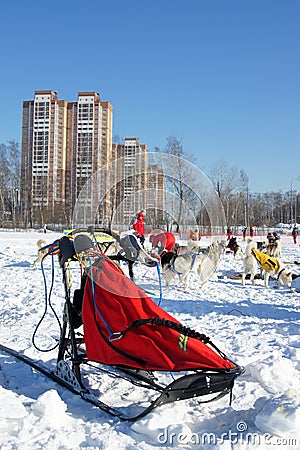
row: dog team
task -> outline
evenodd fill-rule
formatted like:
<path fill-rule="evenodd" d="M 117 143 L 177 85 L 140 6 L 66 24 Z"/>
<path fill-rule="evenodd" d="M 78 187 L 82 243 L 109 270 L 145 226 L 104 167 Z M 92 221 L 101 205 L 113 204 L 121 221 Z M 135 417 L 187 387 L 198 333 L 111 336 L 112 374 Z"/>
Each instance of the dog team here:
<path fill-rule="evenodd" d="M 285 285 L 290 288 L 292 281 L 292 274 L 281 261 L 281 242 L 280 237 L 276 232 L 267 234 L 267 242 L 256 241 L 251 236 L 247 239 L 244 253 L 238 244 L 236 237 L 230 236 L 227 243 L 224 241 L 215 241 L 207 247 L 200 247 L 199 242 L 188 240 L 186 245 L 180 245 L 175 241 L 175 237 L 173 233 L 156 230 L 149 235 L 149 242 L 152 246 L 148 254 L 152 261 L 158 260 L 162 268 L 161 273 L 166 286 L 168 286 L 178 278 L 186 291 L 188 288 L 188 281 L 190 273 L 194 272 L 197 274 L 202 286 L 211 278 L 216 278 L 215 274 L 220 257 L 226 251 L 233 253 L 234 257 L 242 260 L 243 264 L 242 285 L 245 286 L 246 275 L 250 274 L 250 281 L 254 286 L 259 267 L 263 276 L 265 288 L 269 288 L 269 281 L 270 277 L 276 279 L 280 285 Z M 37 243 L 38 249 L 38 255 L 32 266 L 36 267 L 40 263 L 47 250 L 46 240 L 40 238 Z M 117 255 L 120 250 L 120 246 L 116 245 L 113 253 Z M 133 280 L 133 274 L 131 270 L 130 276 Z M 136 258 L 137 262 L 142 259 Z"/>

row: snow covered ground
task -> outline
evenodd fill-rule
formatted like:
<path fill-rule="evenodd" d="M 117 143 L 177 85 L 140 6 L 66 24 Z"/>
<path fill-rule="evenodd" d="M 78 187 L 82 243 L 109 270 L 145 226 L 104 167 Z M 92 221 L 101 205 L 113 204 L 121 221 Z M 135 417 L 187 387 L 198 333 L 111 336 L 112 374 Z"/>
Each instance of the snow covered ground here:
<path fill-rule="evenodd" d="M 245 374 L 236 380 L 231 407 L 227 397 L 212 403 L 201 405 L 195 400 L 183 401 L 157 408 L 153 413 L 136 422 L 122 422 L 99 410 L 7 354 L 0 351 L 0 450 L 26 449 L 115 449 L 138 450 L 183 448 L 188 449 L 300 449 L 300 278 L 294 280 L 293 287 L 298 289 L 278 288 L 275 281 L 270 281 L 270 289 L 266 290 L 259 279 L 254 287 L 248 281 L 244 289 L 236 275 L 242 271 L 242 261 L 234 259 L 232 254 L 226 253 L 221 257 L 217 272 L 219 280 L 211 280 L 201 290 L 195 274 L 191 274 L 188 292 L 174 285 L 164 289 L 161 306 L 185 325 L 209 336 L 215 344 L 237 363 L 245 367 Z M 1 287 L 0 318 L 1 343 L 37 360 L 47 362 L 55 359 L 56 351 L 39 353 L 32 343 L 32 336 L 45 308 L 43 275 L 40 267 L 32 267 L 37 252 L 36 241 L 44 236 L 36 232 L 2 232 L 0 234 L 0 283 Z M 149 292 L 156 302 L 159 298 L 159 285 L 156 269 L 135 264 L 136 283 Z M 34 340 L 41 349 L 49 348 L 59 334 L 58 326 L 50 312 L 39 328 Z M 300 260 L 300 246 L 292 244 L 292 236 L 282 235 L 283 261 L 288 262 L 294 274 L 300 275 L 300 266 L 293 263 Z M 57 263 L 52 298 L 53 307 L 60 316 L 64 295 L 60 269 Z M 50 257 L 45 263 L 45 277 L 50 279 L 52 270 Z M 54 241 L 61 234 L 49 233 L 46 237 L 47 243 Z M 113 392 L 118 396 L 118 384 Z M 239 245 L 245 246 L 239 237 Z"/>

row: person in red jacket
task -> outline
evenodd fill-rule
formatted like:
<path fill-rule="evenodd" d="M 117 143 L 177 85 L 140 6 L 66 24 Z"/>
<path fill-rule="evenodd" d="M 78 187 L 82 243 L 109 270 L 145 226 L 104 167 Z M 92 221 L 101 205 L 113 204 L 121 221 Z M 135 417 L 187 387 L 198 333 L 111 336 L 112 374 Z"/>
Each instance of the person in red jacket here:
<path fill-rule="evenodd" d="M 250 237 L 253 238 L 254 232 L 254 230 L 252 224 L 250 226 Z"/>
<path fill-rule="evenodd" d="M 135 231 L 142 244 L 144 244 L 145 240 L 144 232 L 145 214 L 145 210 L 143 210 L 139 212 L 133 222 L 133 228 Z"/>
<path fill-rule="evenodd" d="M 170 232 L 165 232 L 166 243 L 165 244 L 165 248 L 167 252 L 171 252 L 173 250 L 175 243 L 175 236 Z"/>
<path fill-rule="evenodd" d="M 175 243 L 175 237 L 173 233 L 159 230 L 155 230 L 150 234 L 149 238 L 149 242 L 150 241 L 152 245 L 152 249 L 157 247 L 158 253 L 160 255 L 164 252 L 170 252 L 173 250 Z"/>
<path fill-rule="evenodd" d="M 227 240 L 229 241 L 232 235 L 232 232 L 230 227 L 228 227 L 227 230 Z"/>

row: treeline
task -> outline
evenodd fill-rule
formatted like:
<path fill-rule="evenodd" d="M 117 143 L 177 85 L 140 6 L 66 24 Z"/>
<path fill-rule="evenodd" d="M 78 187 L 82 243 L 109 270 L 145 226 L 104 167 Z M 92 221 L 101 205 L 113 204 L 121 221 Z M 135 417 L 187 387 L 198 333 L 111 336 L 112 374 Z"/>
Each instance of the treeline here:
<path fill-rule="evenodd" d="M 300 196 L 296 190 L 290 190 L 286 192 L 276 191 L 265 193 L 250 193 L 248 187 L 248 177 L 245 171 L 231 167 L 224 161 L 220 161 L 213 166 L 211 173 L 211 179 L 220 197 L 225 211 L 226 221 L 229 226 L 246 225 L 252 224 L 259 227 L 271 227 L 279 223 L 292 224 L 296 222 L 300 212 L 299 205 Z"/>
<path fill-rule="evenodd" d="M 213 165 L 208 176 L 212 182 L 223 204 L 227 224 L 231 227 L 243 226 L 252 224 L 257 227 L 271 227 L 278 223 L 295 223 L 297 218 L 299 223 L 300 203 L 300 196 L 296 190 L 286 192 L 250 193 L 248 187 L 248 177 L 245 171 L 229 166 L 226 161 L 221 160 Z M 21 210 L 20 186 L 21 170 L 21 152 L 18 142 L 11 141 L 6 144 L 0 144 L 0 227 L 11 228 L 29 226 L 25 218 L 28 212 Z M 167 146 L 164 151 L 189 160 L 195 164 L 193 157 L 185 155 L 181 141 L 171 135 L 167 140 Z M 205 211 L 199 210 L 196 214 L 198 226 L 209 226 L 209 220 Z M 61 223 L 62 214 L 58 210 L 58 216 L 53 223 Z M 43 226 L 41 222 L 33 226 Z M 157 147 L 155 151 L 160 151 Z"/>

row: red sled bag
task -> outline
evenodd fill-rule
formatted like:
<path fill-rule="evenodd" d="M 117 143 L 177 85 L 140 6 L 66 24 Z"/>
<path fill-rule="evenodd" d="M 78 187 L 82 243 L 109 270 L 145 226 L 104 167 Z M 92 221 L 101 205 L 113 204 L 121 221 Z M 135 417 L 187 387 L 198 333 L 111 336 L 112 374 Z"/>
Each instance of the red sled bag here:
<path fill-rule="evenodd" d="M 85 286 L 82 314 L 87 359 L 110 365 L 116 365 L 151 371 L 177 371 L 197 369 L 212 369 L 221 371 L 236 367 L 228 358 L 211 343 L 209 338 L 184 326 L 160 307 L 141 289 L 125 276 L 121 270 L 108 258 L 100 253 L 96 255 L 93 249 L 93 262 L 87 270 L 88 275 Z"/>

